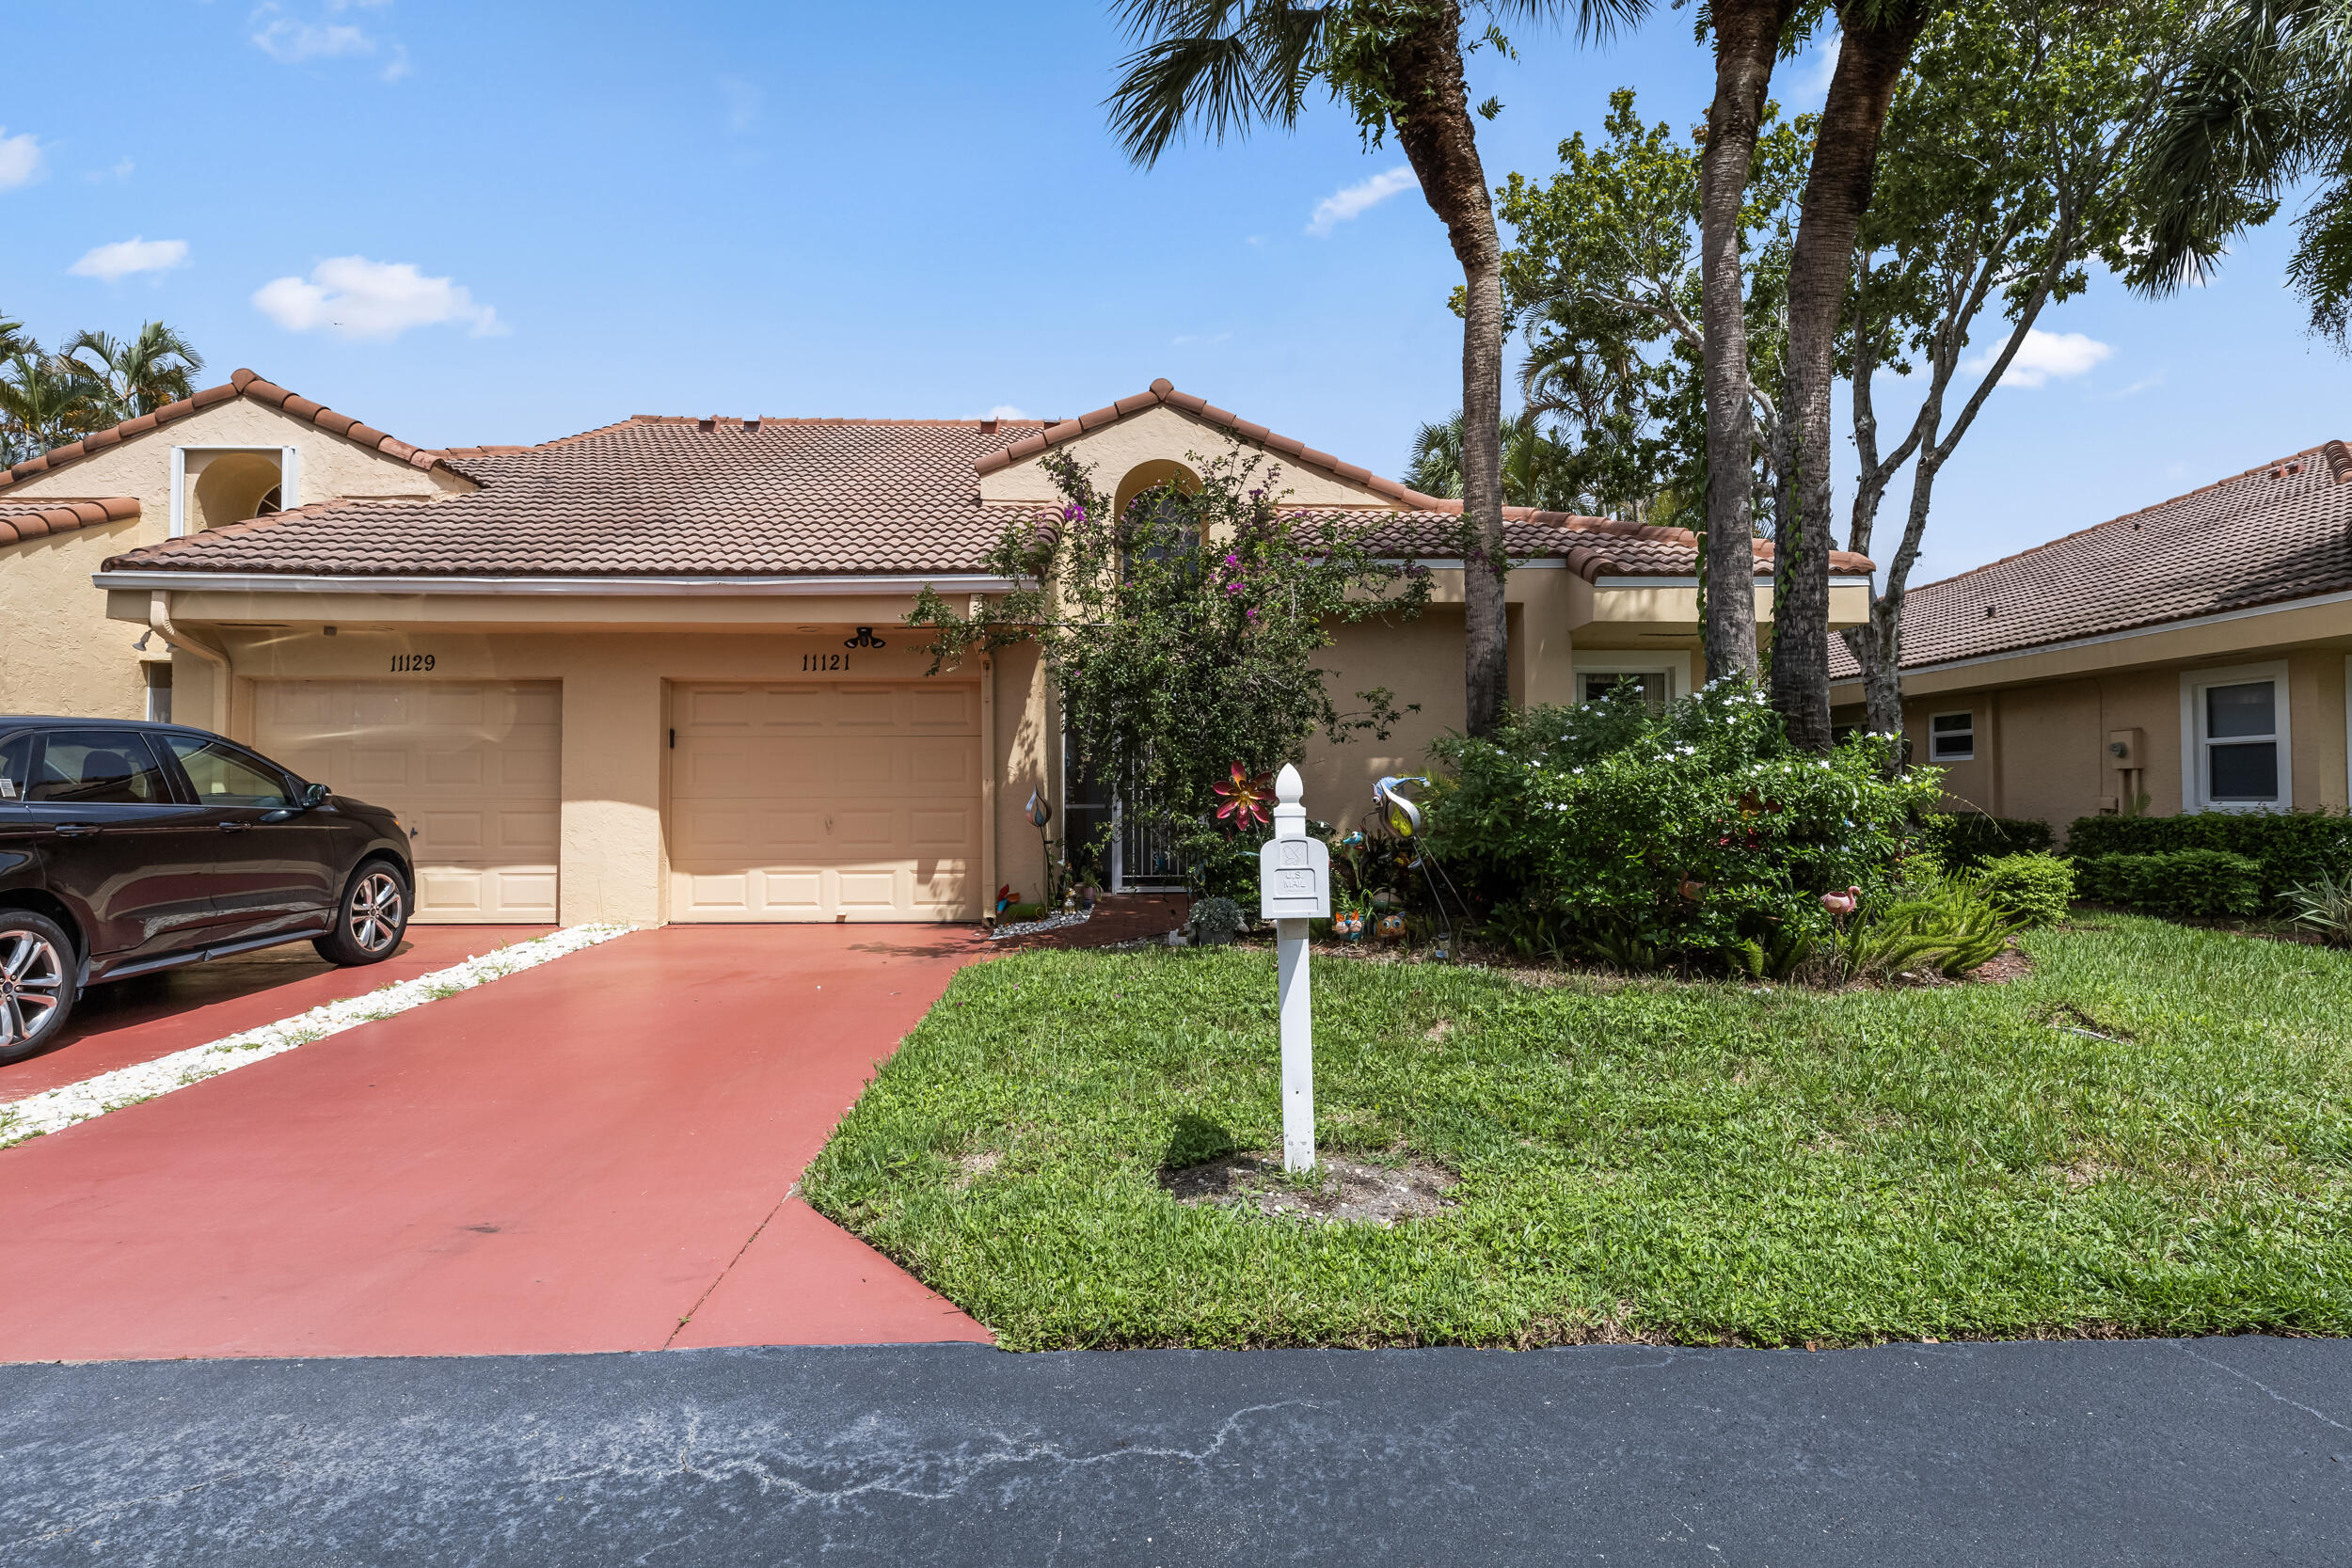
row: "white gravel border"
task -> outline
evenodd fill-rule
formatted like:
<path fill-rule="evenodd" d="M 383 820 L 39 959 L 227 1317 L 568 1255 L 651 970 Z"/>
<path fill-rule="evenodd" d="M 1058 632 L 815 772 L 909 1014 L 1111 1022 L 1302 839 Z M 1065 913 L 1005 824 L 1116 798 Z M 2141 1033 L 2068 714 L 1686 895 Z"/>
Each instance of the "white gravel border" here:
<path fill-rule="evenodd" d="M 1043 931 L 1058 929 L 1086 923 L 1091 918 L 1091 911 L 1082 910 L 1057 912 L 1037 920 L 998 926 L 990 932 L 989 940 L 994 941 Z"/>
<path fill-rule="evenodd" d="M 592 924 L 560 929 L 360 996 L 326 1004 L 292 1018 L 0 1105 L 0 1149 L 209 1079 L 367 1022 L 394 1015 L 628 933 L 638 927 L 629 925 Z"/>

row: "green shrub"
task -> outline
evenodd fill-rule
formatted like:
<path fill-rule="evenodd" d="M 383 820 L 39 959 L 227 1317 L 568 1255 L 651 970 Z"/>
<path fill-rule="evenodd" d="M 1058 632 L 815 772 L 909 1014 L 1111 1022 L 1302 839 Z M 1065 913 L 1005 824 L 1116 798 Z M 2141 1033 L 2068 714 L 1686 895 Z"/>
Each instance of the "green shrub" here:
<path fill-rule="evenodd" d="M 2201 813 L 2167 817 L 2090 816 L 2076 819 L 2069 828 L 2066 851 L 2078 860 L 2114 855 L 2149 855 L 2179 850 L 2217 850 L 2252 859 L 2261 868 L 2260 896 L 2263 909 L 2285 912 L 2289 892 L 2327 876 L 2352 873 L 2352 821 L 2343 812 Z"/>
<path fill-rule="evenodd" d="M 1820 896 L 1856 887 L 1867 901 L 1891 895 L 1901 858 L 1918 845 L 1913 822 L 1937 796 L 1939 773 L 1926 768 L 1891 781 L 1883 774 L 1889 741 L 1859 735 L 1825 757 L 1795 752 L 1762 695 L 1747 685 L 1721 681 L 1653 716 L 1633 692 L 1575 708 L 1535 709 L 1518 716 L 1493 741 L 1451 736 L 1432 748 L 1454 770 L 1429 791 L 1427 841 L 1454 880 L 1486 907 L 1519 906 L 1545 918 L 1513 913 L 1497 922 L 1523 942 L 1596 954 L 1623 968 L 1678 961 L 1772 970 L 1835 931 Z"/>
<path fill-rule="evenodd" d="M 2249 857 L 2211 849 L 2185 849 L 2154 854 L 2113 854 L 2085 858 L 2077 863 L 2084 892 L 2092 898 L 2160 915 L 2198 917 L 2243 917 L 2257 913 L 2264 906 L 2262 866 Z"/>
<path fill-rule="evenodd" d="M 2065 918 L 2074 889 L 2074 872 L 2066 861 L 2044 852 L 1999 856 L 1983 862 L 1975 874 L 1988 902 L 2022 928 L 2053 925 Z"/>
<path fill-rule="evenodd" d="M 1994 858 L 2048 851 L 2055 839 L 2050 824 L 2037 819 L 1997 817 L 1979 813 L 1936 813 L 1922 817 L 1919 830 L 1924 846 L 1935 853 L 1944 865 L 1954 871 L 1976 869 Z"/>

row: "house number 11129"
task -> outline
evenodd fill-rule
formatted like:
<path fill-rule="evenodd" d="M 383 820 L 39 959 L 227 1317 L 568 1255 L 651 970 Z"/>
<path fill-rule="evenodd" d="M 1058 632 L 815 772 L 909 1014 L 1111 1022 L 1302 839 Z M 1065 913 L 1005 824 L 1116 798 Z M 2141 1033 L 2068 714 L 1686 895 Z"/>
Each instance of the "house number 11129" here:
<path fill-rule="evenodd" d="M 395 673 L 430 673 L 435 669 L 436 657 L 431 654 L 399 654 L 390 656 L 390 672 Z"/>

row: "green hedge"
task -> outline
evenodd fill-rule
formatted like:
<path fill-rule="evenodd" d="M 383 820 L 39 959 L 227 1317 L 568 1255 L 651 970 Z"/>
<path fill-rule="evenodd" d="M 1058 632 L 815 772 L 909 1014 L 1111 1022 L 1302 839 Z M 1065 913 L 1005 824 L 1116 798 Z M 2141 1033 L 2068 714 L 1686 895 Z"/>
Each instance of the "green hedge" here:
<path fill-rule="evenodd" d="M 2223 918 L 2254 915 L 2263 908 L 2263 868 L 2255 859 L 2220 850 L 2191 848 L 2147 854 L 2113 854 L 2078 858 L 2075 863 L 2079 888 L 2089 897 L 2160 915 Z"/>
<path fill-rule="evenodd" d="M 2055 838 L 2049 823 L 2037 819 L 2006 818 L 1977 813 L 1938 813 L 1924 816 L 1919 827 L 1924 846 L 1934 852 L 1942 864 L 1952 871 L 1973 869 L 2002 856 L 2049 851 Z"/>
<path fill-rule="evenodd" d="M 2077 818 L 2069 828 L 2067 852 L 2078 860 L 2112 855 L 2153 855 L 2189 849 L 2219 851 L 2253 860 L 2261 869 L 2260 895 L 2265 909 L 2281 909 L 2288 890 L 2315 881 L 2324 873 L 2352 869 L 2352 819 L 2340 812 L 2312 811 L 2287 813 L 2205 813 L 2165 817 L 2104 816 Z"/>

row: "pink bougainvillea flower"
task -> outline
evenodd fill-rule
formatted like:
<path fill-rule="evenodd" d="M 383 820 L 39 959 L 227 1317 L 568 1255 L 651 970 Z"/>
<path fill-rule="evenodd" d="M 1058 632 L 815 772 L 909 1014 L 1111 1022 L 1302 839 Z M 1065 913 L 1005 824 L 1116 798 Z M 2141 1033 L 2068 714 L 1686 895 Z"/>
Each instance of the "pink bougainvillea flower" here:
<path fill-rule="evenodd" d="M 1216 813 L 1217 818 L 1236 827 L 1269 824 L 1270 816 L 1266 803 L 1272 793 L 1271 775 L 1249 776 L 1240 762 L 1231 765 L 1230 782 L 1213 785 L 1214 793 L 1224 800 Z"/>

